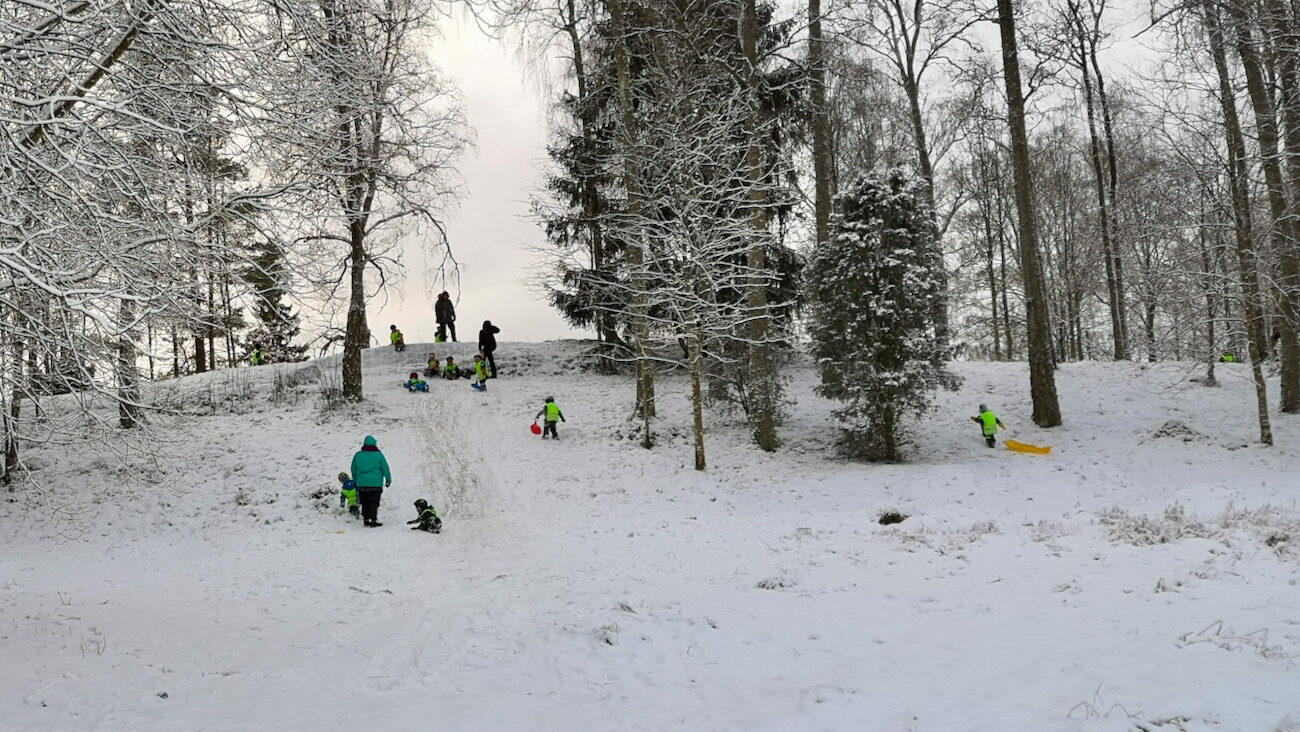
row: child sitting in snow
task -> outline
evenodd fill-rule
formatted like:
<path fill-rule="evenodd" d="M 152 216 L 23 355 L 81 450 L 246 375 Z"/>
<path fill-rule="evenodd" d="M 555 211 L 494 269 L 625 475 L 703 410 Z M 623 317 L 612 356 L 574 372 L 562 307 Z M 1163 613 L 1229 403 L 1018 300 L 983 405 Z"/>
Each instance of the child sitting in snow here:
<path fill-rule="evenodd" d="M 350 513 L 355 517 L 360 517 L 359 504 L 355 482 L 347 472 L 342 472 L 337 476 L 341 484 L 340 505 L 341 508 L 346 505 Z"/>
<path fill-rule="evenodd" d="M 1005 425 L 991 412 L 985 404 L 979 404 L 980 415 L 969 418 L 981 426 L 982 434 L 986 442 L 987 446 L 991 448 L 995 446 L 995 437 L 996 433 L 999 428 L 1005 429 Z"/>
<path fill-rule="evenodd" d="M 423 392 L 428 390 L 427 382 L 419 378 L 419 374 L 415 372 L 411 372 L 409 378 L 404 384 L 408 391 L 416 392 L 417 391 Z"/>
<path fill-rule="evenodd" d="M 411 530 L 420 530 L 432 533 L 440 533 L 442 522 L 433 508 L 423 499 L 419 499 L 414 502 L 414 505 L 417 510 L 417 518 L 407 522 L 407 524 L 418 524 L 417 526 L 413 526 Z"/>
<path fill-rule="evenodd" d="M 423 376 L 430 377 L 436 377 L 439 375 L 440 367 L 439 361 L 435 353 L 429 353 L 427 359 L 427 364 L 426 368 L 423 372 Z"/>
<path fill-rule="evenodd" d="M 451 355 L 446 358 L 446 366 L 443 368 L 442 373 L 443 378 L 449 380 L 457 380 L 461 375 L 459 366 L 454 363 L 454 359 Z"/>

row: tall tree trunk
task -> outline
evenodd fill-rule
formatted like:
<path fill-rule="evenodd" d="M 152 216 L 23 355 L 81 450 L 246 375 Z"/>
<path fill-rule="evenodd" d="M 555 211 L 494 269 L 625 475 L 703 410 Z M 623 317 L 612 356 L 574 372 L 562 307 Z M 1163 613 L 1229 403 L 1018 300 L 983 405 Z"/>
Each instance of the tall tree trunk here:
<path fill-rule="evenodd" d="M 350 291 L 342 363 L 342 395 L 345 400 L 360 401 L 364 398 L 362 379 L 362 349 L 368 345 L 368 327 L 367 323 L 364 274 L 366 257 L 363 222 L 354 219 L 350 224 Z"/>
<path fill-rule="evenodd" d="M 130 429 L 138 426 L 140 414 L 139 402 L 140 396 L 139 378 L 135 362 L 135 351 L 132 335 L 135 315 L 134 302 L 128 298 L 122 298 L 119 303 L 118 321 L 120 330 L 117 340 L 116 357 L 115 361 L 119 411 L 119 425 L 123 428 Z"/>
<path fill-rule="evenodd" d="M 811 124 L 811 138 L 814 178 L 815 243 L 820 244 L 828 240 L 830 218 L 832 206 L 832 157 L 829 115 L 826 98 L 826 85 L 825 52 L 821 20 L 822 13 L 820 0 L 808 0 L 809 43 L 808 58 L 810 80 Z"/>
<path fill-rule="evenodd" d="M 703 329 L 697 320 L 695 327 L 695 332 L 690 341 L 688 348 L 691 385 L 691 396 L 694 438 L 695 470 L 703 471 L 706 467 L 703 413 L 703 397 L 701 387 L 701 381 L 703 365 L 702 348 Z"/>
<path fill-rule="evenodd" d="M 748 65 L 746 82 L 750 108 L 746 162 L 750 186 L 751 224 L 753 228 L 753 240 L 747 252 L 747 264 L 752 278 L 747 295 L 749 327 L 747 389 L 748 420 L 757 445 L 764 451 L 774 451 L 778 445 L 775 424 L 775 387 L 768 342 L 770 323 L 770 313 L 767 302 L 768 270 L 766 258 L 766 197 L 762 191 L 763 172 L 760 131 L 762 110 L 759 97 L 760 87 L 757 47 L 757 22 L 755 0 L 743 0 L 741 21 L 742 51 Z"/>
<path fill-rule="evenodd" d="M 1293 0 L 1289 7 L 1281 0 L 1264 0 L 1264 13 L 1269 34 L 1274 40 L 1274 58 L 1277 68 L 1278 104 L 1285 130 L 1282 141 L 1286 154 L 1285 170 L 1289 186 L 1291 207 L 1287 214 L 1294 245 L 1300 248 L 1300 34 L 1295 31 L 1300 22 L 1300 5 Z M 1281 356 L 1285 368 L 1300 372 L 1300 348 L 1291 350 L 1284 341 Z M 1300 280 L 1281 283 L 1296 297 L 1300 299 Z M 1300 313 L 1296 313 L 1297 320 L 1289 325 L 1300 342 Z M 1292 412 L 1284 402 L 1282 410 Z"/>
<path fill-rule="evenodd" d="M 1280 407 L 1283 412 L 1292 413 L 1300 411 L 1300 343 L 1297 339 L 1296 325 L 1298 321 L 1297 286 L 1300 282 L 1300 262 L 1297 258 L 1297 237 L 1290 211 L 1293 201 L 1289 200 L 1278 150 L 1279 142 L 1278 121 L 1271 90 L 1262 65 L 1247 9 L 1235 4 L 1232 10 L 1237 48 L 1245 74 L 1247 90 L 1253 107 L 1261 159 L 1273 223 L 1271 237 L 1279 259 L 1280 279 L 1278 283 L 1280 316 L 1276 325 L 1279 338 L 1280 379 L 1281 383 Z"/>
<path fill-rule="evenodd" d="M 1210 254 L 1210 248 L 1206 241 L 1208 234 L 1209 222 L 1206 210 L 1205 192 L 1202 190 L 1198 234 L 1202 267 L 1204 278 L 1206 315 L 1207 321 L 1207 372 L 1201 383 L 1207 386 L 1216 386 L 1215 365 L 1217 358 L 1215 323 L 1217 310 L 1214 298 L 1214 285 L 1215 275 Z"/>
<path fill-rule="evenodd" d="M 993 225 L 993 200 L 987 172 L 982 161 L 978 164 L 983 201 L 978 205 L 984 229 L 986 274 L 990 293 L 990 309 L 993 344 L 993 361 L 1002 361 L 1001 341 L 999 323 L 999 290 L 996 269 L 994 223 Z M 1001 221 L 996 226 L 1001 227 Z"/>
<path fill-rule="evenodd" d="M 179 332 L 175 326 L 172 326 L 170 334 L 173 357 L 172 372 L 173 378 L 179 378 L 181 371 L 181 364 L 183 352 Z"/>
<path fill-rule="evenodd" d="M 584 154 L 590 155 L 595 146 L 594 136 L 597 108 L 590 102 L 584 52 L 579 31 L 575 0 L 566 0 L 565 30 L 572 47 L 572 61 L 578 91 L 577 101 Z M 602 212 L 598 187 L 595 176 L 585 175 L 581 181 L 581 200 L 584 218 L 589 232 L 592 267 L 596 272 L 602 271 L 605 259 L 604 239 L 599 217 Z M 597 309 L 594 317 L 597 339 L 611 345 L 621 342 L 609 314 Z"/>
<path fill-rule="evenodd" d="M 644 242 L 634 240 L 627 242 L 627 257 L 633 281 L 631 329 L 634 340 L 637 376 L 637 411 L 643 422 L 643 448 L 653 447 L 652 420 L 655 415 L 655 396 L 654 373 L 647 349 L 649 334 L 646 297 L 647 282 L 644 267 Z M 630 63 L 627 50 L 628 27 L 625 0 L 608 0 L 608 6 L 615 33 L 614 56 L 617 79 L 618 102 L 625 143 L 630 145 L 636 135 L 636 122 L 631 96 Z M 634 217 L 639 216 L 642 206 L 639 171 L 632 160 L 626 160 L 623 173 L 629 213 Z"/>
<path fill-rule="evenodd" d="M 1243 291 L 1242 305 L 1248 340 L 1252 373 L 1255 385 L 1261 443 L 1273 445 L 1265 381 L 1261 364 L 1264 352 L 1262 307 L 1253 238 L 1246 161 L 1247 151 L 1237 112 L 1218 7 L 1215 0 L 1202 0 L 1208 38 L 1218 76 L 1220 100 L 1228 149 L 1228 173 L 1237 244 L 1238 263 Z"/>
<path fill-rule="evenodd" d="M 932 316 L 935 324 L 935 337 L 942 349 L 947 349 L 949 338 L 948 311 L 948 277 L 941 239 L 935 193 L 935 179 L 921 107 L 919 85 L 905 77 L 904 89 L 909 101 L 909 111 L 917 157 L 919 172 L 925 184 L 924 201 L 928 208 L 930 235 L 931 257 L 934 261 L 933 271 L 939 276 L 941 290 L 933 302 Z"/>
<path fill-rule="evenodd" d="M 1103 165 L 1101 145 L 1097 129 L 1095 104 L 1092 75 L 1089 63 L 1086 30 L 1077 2 L 1072 2 L 1070 6 L 1077 44 L 1077 60 L 1082 84 L 1089 138 L 1090 161 L 1092 165 L 1099 217 L 1107 290 L 1107 300 L 1111 319 L 1113 339 L 1113 358 L 1118 361 L 1128 357 L 1125 335 L 1124 320 L 1121 314 L 1123 295 L 1116 276 L 1115 263 L 1117 259 L 1109 201 L 1106 188 L 1106 172 Z"/>
<path fill-rule="evenodd" d="M 21 407 L 23 374 L 22 367 L 24 349 L 20 341 L 15 340 L 8 349 L 10 363 L 4 364 L 11 387 L 8 404 L 0 404 L 0 409 L 4 423 L 4 473 L 3 480 L 6 485 L 11 484 L 13 471 L 17 470 L 19 463 L 19 422 Z"/>
<path fill-rule="evenodd" d="M 1105 77 L 1101 70 L 1098 58 L 1098 48 L 1101 18 L 1095 4 L 1090 0 L 1090 6 L 1094 7 L 1093 20 L 1093 32 L 1089 35 L 1088 53 L 1096 84 L 1097 99 L 1101 114 L 1102 125 L 1106 144 L 1106 156 L 1108 176 L 1107 194 L 1110 212 L 1119 211 L 1117 200 L 1118 176 L 1116 145 L 1112 122 L 1113 117 L 1105 84 Z M 1113 262 L 1110 267 L 1114 274 L 1120 332 L 1126 359 L 1130 352 L 1126 301 L 1124 283 L 1124 260 L 1116 232 L 1115 223 L 1112 219 L 1111 224 Z"/>
<path fill-rule="evenodd" d="M 205 332 L 210 362 L 209 370 L 217 370 L 218 366 L 217 350 L 215 346 L 216 330 L 215 324 L 217 309 L 216 310 L 214 275 L 209 271 L 207 287 L 207 310 L 205 320 Z"/>
<path fill-rule="evenodd" d="M 1022 90 L 1012 0 L 998 0 L 999 20 L 1005 81 L 1007 89 L 1008 112 L 1020 237 L 1020 250 L 1028 326 L 1027 332 L 1030 373 L 1030 386 L 1033 405 L 1033 421 L 1040 427 L 1060 426 L 1062 419 L 1054 377 L 1048 303 L 1038 253 L 1037 236 L 1032 197 L 1033 192 L 1027 135 L 1025 121 L 1024 96 Z"/>

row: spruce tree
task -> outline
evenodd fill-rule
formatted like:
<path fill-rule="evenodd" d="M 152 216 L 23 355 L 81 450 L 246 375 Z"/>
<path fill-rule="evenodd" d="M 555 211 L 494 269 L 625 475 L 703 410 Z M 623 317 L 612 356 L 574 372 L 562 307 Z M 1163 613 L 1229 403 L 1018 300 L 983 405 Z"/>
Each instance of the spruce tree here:
<path fill-rule="evenodd" d="M 807 271 L 811 309 L 810 332 L 821 378 L 820 395 L 843 403 L 834 413 L 844 426 L 844 445 L 852 456 L 895 462 L 910 430 L 908 420 L 930 411 L 933 392 L 940 387 L 955 389 L 959 379 L 944 368 L 948 355 L 937 339 L 933 302 L 942 295 L 942 281 L 929 247 L 932 233 L 922 183 L 904 170 L 859 178 L 838 197 L 830 240 L 817 249 Z"/>
<path fill-rule="evenodd" d="M 254 344 L 260 344 L 267 363 L 301 361 L 307 346 L 292 344 L 299 333 L 299 316 L 285 300 L 289 284 L 289 276 L 283 251 L 273 241 L 259 240 L 253 245 L 254 251 L 243 277 L 251 288 L 257 325 L 249 335 L 249 349 Z"/>

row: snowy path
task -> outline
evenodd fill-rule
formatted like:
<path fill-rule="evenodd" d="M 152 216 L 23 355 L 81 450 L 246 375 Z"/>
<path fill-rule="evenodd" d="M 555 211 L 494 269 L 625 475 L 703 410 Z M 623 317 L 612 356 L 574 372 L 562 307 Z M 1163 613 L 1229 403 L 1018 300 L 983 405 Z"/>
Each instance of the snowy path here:
<path fill-rule="evenodd" d="M 322 416 L 309 404 L 199 420 L 192 455 L 163 482 L 186 488 L 178 497 L 148 486 L 104 500 L 87 536 L 57 541 L 36 517 L 6 517 L 7 555 L 0 578 L 0 662 L 12 677 L 0 692 L 0 719 L 12 729 L 179 730 L 346 729 L 1131 729 L 1135 720 L 1182 719 L 1185 729 L 1276 729 L 1288 714 L 1300 716 L 1300 560 L 1265 544 L 1250 520 L 1295 521 L 1296 447 L 1234 449 L 1250 423 L 1224 420 L 1219 445 L 1143 440 L 1166 419 L 1230 413 L 1241 392 L 1161 392 L 1140 372 L 1127 381 L 1081 369 L 1063 374 L 1070 424 L 1050 434 L 1058 453 L 1045 461 L 985 450 L 962 423 L 970 403 L 1020 386 L 1019 366 L 971 367 L 963 394 L 942 396 L 926 460 L 903 466 L 861 466 L 825 457 L 826 406 L 802 391 L 782 452 L 764 456 L 715 415 L 708 472 L 691 471 L 688 441 L 666 430 L 660 448 L 647 452 L 622 439 L 629 396 L 627 380 L 565 371 L 559 348 L 539 347 L 514 357 L 525 373 L 504 375 L 479 395 L 464 382 L 433 382 L 428 394 L 410 394 L 395 386 L 424 354 L 415 349 L 366 354 L 368 403 L 354 414 Z M 365 434 L 376 435 L 396 474 L 381 507 L 382 529 L 368 529 L 309 495 L 334 483 Z M 1098 517 L 1113 507 L 1156 523 L 1175 500 L 1206 523 L 1155 547 L 1112 542 Z M 568 418 L 557 443 L 534 438 L 526 429 L 547 394 L 554 395 Z M 438 537 L 406 529 L 415 498 L 429 498 L 447 520 Z M 686 423 L 681 380 L 661 382 L 665 425 Z M 1230 533 L 1215 533 L 1213 521 L 1229 504 L 1261 511 Z M 1016 404 L 1002 416 L 1028 441 L 1043 440 Z M 108 471 L 66 474 L 98 494 Z M 884 507 L 913 516 L 894 528 L 874 522 Z"/>

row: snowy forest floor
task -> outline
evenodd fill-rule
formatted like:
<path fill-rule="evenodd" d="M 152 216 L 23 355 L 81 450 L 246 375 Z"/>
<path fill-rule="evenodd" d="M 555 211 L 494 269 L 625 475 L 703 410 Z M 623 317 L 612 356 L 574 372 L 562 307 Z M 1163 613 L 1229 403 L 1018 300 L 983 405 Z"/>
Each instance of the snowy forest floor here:
<path fill-rule="evenodd" d="M 366 403 L 323 413 L 313 378 L 337 359 L 200 375 L 172 382 L 170 398 L 212 414 L 171 421 L 156 463 L 129 455 L 130 469 L 80 443 L 25 447 L 39 489 L 18 489 L 0 503 L 0 727 L 27 730 L 483 729 L 1300 730 L 1300 418 L 1275 416 L 1276 448 L 1259 447 L 1246 365 L 1220 367 L 1221 388 L 1197 386 L 1198 365 L 1066 364 L 1057 373 L 1066 425 L 1049 431 L 1032 427 L 1025 364 L 959 363 L 962 391 L 939 394 L 937 412 L 920 422 L 908 464 L 864 465 L 835 457 L 831 404 L 813 395 L 816 373 L 805 359 L 790 369 L 792 405 L 777 453 L 758 452 L 737 416 L 709 414 L 708 471 L 693 471 L 687 378 L 672 373 L 659 379 L 659 445 L 648 452 L 631 436 L 632 379 L 576 370 L 583 343 L 501 344 L 502 376 L 480 395 L 465 382 L 431 381 L 428 394 L 397 388 L 430 350 L 468 360 L 473 347 L 447 343 L 365 353 Z M 375 530 L 338 511 L 337 478 L 367 433 L 376 436 L 395 473 Z M 1000 436 L 1054 447 L 1046 457 L 986 449 L 968 418 L 987 402 L 1010 428 Z M 534 437 L 527 428 L 548 394 L 565 412 L 558 443 Z M 418 497 L 430 500 L 447 522 L 441 536 L 406 530 Z M 885 510 L 908 515 L 901 524 L 877 523 Z"/>

